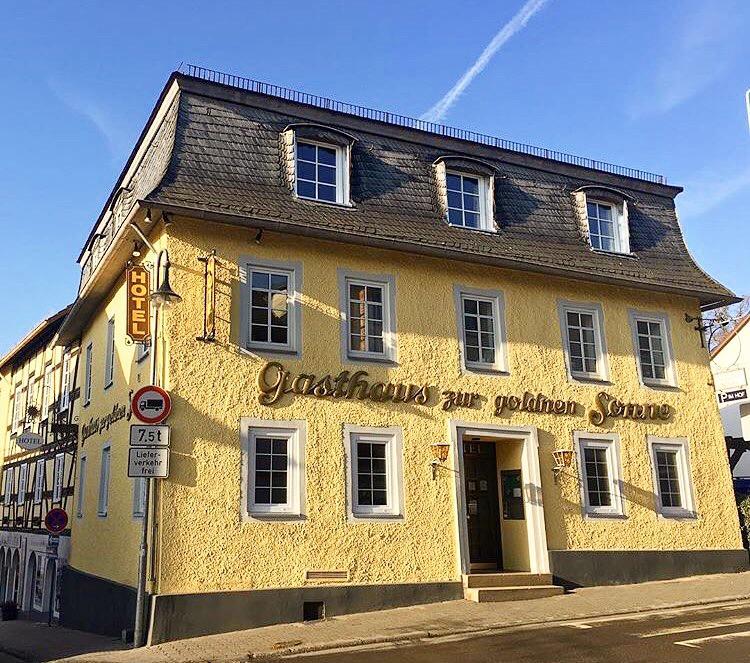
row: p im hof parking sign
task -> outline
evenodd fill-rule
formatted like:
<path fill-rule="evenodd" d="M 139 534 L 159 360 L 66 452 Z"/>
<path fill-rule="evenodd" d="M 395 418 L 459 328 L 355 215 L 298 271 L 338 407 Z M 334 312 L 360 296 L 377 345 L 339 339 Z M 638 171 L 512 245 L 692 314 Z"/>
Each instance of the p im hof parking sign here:
<path fill-rule="evenodd" d="M 150 385 L 139 389 L 133 397 L 131 404 L 133 415 L 143 423 L 131 425 L 128 470 L 128 476 L 132 478 L 167 478 L 169 474 L 169 455 L 170 429 L 168 425 L 162 424 L 171 413 L 171 399 L 165 390 L 157 386 Z"/>

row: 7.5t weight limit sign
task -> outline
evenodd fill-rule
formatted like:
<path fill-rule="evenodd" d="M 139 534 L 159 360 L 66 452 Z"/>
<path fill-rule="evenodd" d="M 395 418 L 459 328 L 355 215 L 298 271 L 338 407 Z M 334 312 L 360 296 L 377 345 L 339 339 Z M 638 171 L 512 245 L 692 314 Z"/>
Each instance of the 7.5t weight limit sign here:
<path fill-rule="evenodd" d="M 158 425 L 132 424 L 130 428 L 130 446 L 153 447 L 169 447 L 170 439 L 170 427 L 167 425 Z"/>

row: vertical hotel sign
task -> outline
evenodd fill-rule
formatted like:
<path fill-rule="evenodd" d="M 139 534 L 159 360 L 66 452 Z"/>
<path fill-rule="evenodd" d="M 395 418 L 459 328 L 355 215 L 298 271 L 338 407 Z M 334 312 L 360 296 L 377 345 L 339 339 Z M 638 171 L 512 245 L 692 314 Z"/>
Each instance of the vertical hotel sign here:
<path fill-rule="evenodd" d="M 150 307 L 149 303 L 150 285 L 150 272 L 139 264 L 128 268 L 126 273 L 127 295 L 127 322 L 126 333 L 133 342 L 147 342 L 150 337 Z"/>

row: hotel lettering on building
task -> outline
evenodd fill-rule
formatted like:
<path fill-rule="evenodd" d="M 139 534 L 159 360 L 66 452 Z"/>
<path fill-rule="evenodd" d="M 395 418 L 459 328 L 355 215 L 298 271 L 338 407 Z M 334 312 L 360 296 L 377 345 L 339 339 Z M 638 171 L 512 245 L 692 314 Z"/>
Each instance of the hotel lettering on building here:
<path fill-rule="evenodd" d="M 657 176 L 531 149 L 254 83 L 195 70 L 170 77 L 79 258 L 82 274 L 78 297 L 57 334 L 58 345 L 79 347 L 76 412 L 80 424 L 71 553 L 62 579 L 61 623 L 116 634 L 133 626 L 144 482 L 127 478 L 130 396 L 154 376 L 172 396 L 170 475 L 156 482 L 149 529 L 148 600 L 150 642 L 326 615 L 465 597 L 479 601 L 515 581 L 541 597 L 562 587 L 639 581 L 747 569 L 706 350 L 688 317 L 735 300 L 734 295 L 700 269 L 688 253 L 676 219 L 675 198 L 682 190 Z M 127 265 L 150 269 L 152 291 L 167 277 L 182 301 L 157 315 L 149 343 L 126 341 Z"/>

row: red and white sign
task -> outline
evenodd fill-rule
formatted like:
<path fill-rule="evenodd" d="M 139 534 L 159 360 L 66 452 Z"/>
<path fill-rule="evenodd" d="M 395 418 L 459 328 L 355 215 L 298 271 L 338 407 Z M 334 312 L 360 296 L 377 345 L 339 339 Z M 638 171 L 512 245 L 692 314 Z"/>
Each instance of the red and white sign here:
<path fill-rule="evenodd" d="M 68 524 L 68 516 L 66 511 L 61 508 L 52 508 L 47 514 L 44 520 L 45 529 L 52 534 L 59 534 L 67 528 Z"/>
<path fill-rule="evenodd" d="M 133 415 L 139 420 L 148 424 L 157 424 L 167 419 L 171 411 L 171 400 L 169 395 L 165 390 L 158 386 L 150 385 L 139 389 L 132 398 L 131 407 Z"/>

